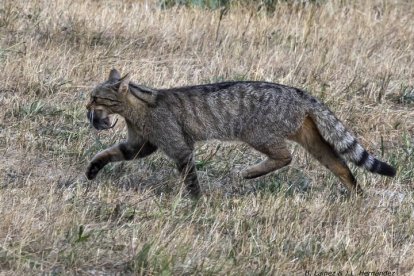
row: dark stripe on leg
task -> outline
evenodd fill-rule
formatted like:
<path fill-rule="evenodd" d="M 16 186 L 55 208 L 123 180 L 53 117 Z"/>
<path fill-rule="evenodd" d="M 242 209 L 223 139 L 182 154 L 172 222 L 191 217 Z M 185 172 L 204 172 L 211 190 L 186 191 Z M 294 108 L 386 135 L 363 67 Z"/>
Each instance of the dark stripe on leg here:
<path fill-rule="evenodd" d="M 126 144 L 122 143 L 120 144 L 119 145 L 119 149 L 123 155 L 123 156 L 125 160 L 129 160 L 134 158 L 136 153 L 132 150 Z"/>
<path fill-rule="evenodd" d="M 105 160 L 103 159 L 96 160 L 94 163 L 94 165 L 100 169 L 102 169 L 108 162 L 108 161 L 105 157 Z"/>
<path fill-rule="evenodd" d="M 190 193 L 193 197 L 199 197 L 200 195 L 200 189 L 198 181 L 196 168 L 194 163 L 192 159 L 192 155 L 183 158 L 179 158 L 181 159 L 177 165 L 180 172 L 184 180 L 186 187 Z"/>

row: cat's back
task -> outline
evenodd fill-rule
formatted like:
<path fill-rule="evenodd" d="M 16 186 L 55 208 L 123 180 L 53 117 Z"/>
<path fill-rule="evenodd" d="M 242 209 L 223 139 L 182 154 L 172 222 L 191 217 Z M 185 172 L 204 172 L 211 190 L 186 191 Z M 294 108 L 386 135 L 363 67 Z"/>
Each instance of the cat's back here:
<path fill-rule="evenodd" d="M 164 115 L 156 117 L 162 117 L 166 120 L 173 120 L 194 137 L 194 140 L 210 138 L 234 138 L 240 136 L 240 131 L 260 126 L 265 127 L 269 124 L 282 127 L 281 122 L 287 121 L 296 121 L 295 117 L 301 117 L 306 108 L 303 103 L 304 92 L 290 87 L 274 83 L 250 81 L 238 81 L 234 82 L 227 82 L 163 89 L 158 90 L 160 101 L 160 111 Z"/>

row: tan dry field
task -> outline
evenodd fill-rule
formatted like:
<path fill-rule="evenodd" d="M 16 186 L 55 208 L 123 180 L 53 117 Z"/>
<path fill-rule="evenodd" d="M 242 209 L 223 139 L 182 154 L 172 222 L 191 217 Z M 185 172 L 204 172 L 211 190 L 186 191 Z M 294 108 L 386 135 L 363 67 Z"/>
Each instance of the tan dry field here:
<path fill-rule="evenodd" d="M 327 272 L 360 275 L 414 275 L 414 202 L 413 197 L 414 155 L 414 6 L 410 0 L 327 1 L 322 4 L 279 4 L 272 15 L 249 8 L 233 7 L 224 15 L 220 11 L 191 8 L 160 9 L 155 2 L 71 0 L 42 1 L 2 0 L 0 4 L 0 268 L 2 275 L 59 274 L 107 275 L 112 274 L 171 275 L 191 274 L 292 275 L 332 275 Z M 255 180 L 242 180 L 237 173 L 240 169 L 259 161 L 263 156 L 241 144 L 212 141 L 197 146 L 196 157 L 200 180 L 205 197 L 196 203 L 182 195 L 182 184 L 172 162 L 160 152 L 143 160 L 110 164 L 90 183 L 83 174 L 89 159 L 100 150 L 125 138 L 126 130 L 122 121 L 111 131 L 98 132 L 90 128 L 86 119 L 85 105 L 92 87 L 106 78 L 110 69 L 115 67 L 124 73 L 130 72 L 134 81 L 153 87 L 169 87 L 229 80 L 263 80 L 297 86 L 322 99 L 356 134 L 367 149 L 398 168 L 397 176 L 392 179 L 371 174 L 353 166 L 352 170 L 366 192 L 365 198 L 349 197 L 337 179 L 297 145 L 291 144 L 294 160 L 289 167 Z"/>

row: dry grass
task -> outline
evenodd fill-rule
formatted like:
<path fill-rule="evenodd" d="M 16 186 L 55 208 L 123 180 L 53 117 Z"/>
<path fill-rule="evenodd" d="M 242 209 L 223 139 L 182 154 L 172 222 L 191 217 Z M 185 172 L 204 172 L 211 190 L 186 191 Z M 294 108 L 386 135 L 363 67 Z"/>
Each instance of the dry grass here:
<path fill-rule="evenodd" d="M 220 12 L 195 9 L 160 10 L 156 5 L 133 1 L 15 1 L 0 1 L 0 155 L 0 268 L 4 274 L 62 273 L 99 275 L 116 273 L 159 274 L 304 274 L 306 270 L 336 272 L 387 271 L 409 276 L 414 265 L 413 179 L 414 175 L 414 7 L 409 0 L 328 1 L 320 5 L 279 4 L 273 15 L 255 14 L 248 9 L 234 8 L 220 19 Z M 357 178 L 368 194 L 365 198 L 346 198 L 337 180 L 296 145 L 292 145 L 295 159 L 289 168 L 254 181 L 241 180 L 235 171 L 259 160 L 259 155 L 242 145 L 213 142 L 197 146 L 196 156 L 205 197 L 197 203 L 180 196 L 181 184 L 172 163 L 159 153 L 144 160 L 110 165 L 91 183 L 83 175 L 87 162 L 97 151 L 125 137 L 125 128 L 120 123 L 116 130 L 98 133 L 88 127 L 84 106 L 91 87 L 103 80 L 113 66 L 132 75 L 135 81 L 154 87 L 167 87 L 225 80 L 266 80 L 302 87 L 324 100 L 358 135 L 364 146 L 399 168 L 395 179 L 376 176 L 354 168 Z"/>

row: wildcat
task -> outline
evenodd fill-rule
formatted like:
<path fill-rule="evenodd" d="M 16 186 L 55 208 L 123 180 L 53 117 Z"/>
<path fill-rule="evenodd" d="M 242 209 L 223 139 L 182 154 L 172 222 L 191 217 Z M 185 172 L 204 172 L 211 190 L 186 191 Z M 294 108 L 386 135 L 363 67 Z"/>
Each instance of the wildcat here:
<path fill-rule="evenodd" d="M 367 152 L 357 140 L 322 102 L 300 89 L 274 83 L 249 81 L 229 82 L 165 89 L 155 89 L 132 83 L 128 75 L 122 77 L 118 71 L 114 69 L 110 72 L 108 80 L 97 86 L 91 93 L 90 100 L 87 106 L 87 116 L 91 124 L 98 130 L 113 128 L 108 117 L 112 114 L 118 114 L 124 118 L 128 129 L 127 140 L 98 153 L 89 164 L 86 174 L 88 179 L 93 179 L 102 168 L 110 162 L 143 158 L 160 149 L 175 162 L 189 192 L 192 196 L 197 197 L 201 194 L 194 161 L 193 152 L 195 142 L 213 139 L 242 141 L 267 156 L 265 160 L 244 170 L 242 176 L 248 179 L 258 177 L 281 168 L 289 164 L 292 159 L 285 140 L 295 141 L 302 146 L 323 165 L 333 172 L 351 192 L 363 193 L 345 162 L 347 160 L 374 173 L 389 176 L 395 176 L 396 170 L 386 163 L 379 160 Z"/>

